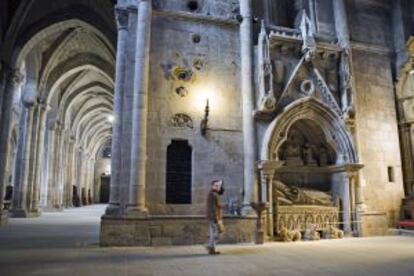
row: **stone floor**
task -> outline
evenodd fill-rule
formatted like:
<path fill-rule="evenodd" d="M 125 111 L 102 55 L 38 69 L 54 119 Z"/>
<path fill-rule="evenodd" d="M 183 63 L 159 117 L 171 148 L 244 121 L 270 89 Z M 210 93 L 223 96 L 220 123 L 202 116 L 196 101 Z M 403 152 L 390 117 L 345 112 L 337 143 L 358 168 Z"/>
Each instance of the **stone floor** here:
<path fill-rule="evenodd" d="M 0 275 L 131 275 L 305 275 L 414 275 L 414 237 L 395 236 L 357 239 L 351 238 L 340 240 L 326 240 L 315 242 L 283 243 L 270 243 L 263 246 L 256 246 L 251 244 L 219 246 L 222 254 L 218 256 L 208 256 L 201 246 L 168 247 L 146 248 L 139 247 L 131 248 L 101 248 L 97 246 L 99 231 L 99 218 L 105 207 L 101 205 L 97 205 L 68 210 L 61 213 L 44 213 L 42 217 L 30 219 L 11 219 L 9 225 L 0 228 Z"/>

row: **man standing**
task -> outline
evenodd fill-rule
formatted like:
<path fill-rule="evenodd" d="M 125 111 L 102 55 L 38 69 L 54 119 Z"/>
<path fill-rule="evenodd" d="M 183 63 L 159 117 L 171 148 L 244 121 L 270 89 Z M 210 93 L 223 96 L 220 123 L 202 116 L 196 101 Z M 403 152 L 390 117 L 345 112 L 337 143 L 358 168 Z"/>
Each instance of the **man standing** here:
<path fill-rule="evenodd" d="M 206 248 L 207 248 L 209 254 L 214 255 L 220 254 L 220 252 L 215 250 L 216 239 L 218 238 L 218 232 L 223 232 L 222 215 L 222 209 L 220 203 L 220 196 L 224 191 L 223 186 L 223 180 L 214 180 L 211 182 L 211 186 L 212 186 L 207 198 L 207 217 L 209 225 L 209 240 L 208 244 Z"/>

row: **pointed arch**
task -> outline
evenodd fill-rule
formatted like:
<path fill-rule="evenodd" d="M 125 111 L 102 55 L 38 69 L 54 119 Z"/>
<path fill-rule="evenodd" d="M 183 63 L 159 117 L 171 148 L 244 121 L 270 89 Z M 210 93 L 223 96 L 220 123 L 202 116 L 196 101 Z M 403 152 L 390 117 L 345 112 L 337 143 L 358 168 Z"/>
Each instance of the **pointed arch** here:
<path fill-rule="evenodd" d="M 355 147 L 353 144 L 352 139 L 346 128 L 344 121 L 324 104 L 312 97 L 306 97 L 298 100 L 292 103 L 285 108 L 283 113 L 276 117 L 270 125 L 265 133 L 260 157 L 263 160 L 278 160 L 276 152 L 287 139 L 289 130 L 297 121 L 305 119 L 310 120 L 318 124 L 321 128 L 325 135 L 327 142 L 336 152 L 337 157 L 336 164 L 358 163 Z"/>

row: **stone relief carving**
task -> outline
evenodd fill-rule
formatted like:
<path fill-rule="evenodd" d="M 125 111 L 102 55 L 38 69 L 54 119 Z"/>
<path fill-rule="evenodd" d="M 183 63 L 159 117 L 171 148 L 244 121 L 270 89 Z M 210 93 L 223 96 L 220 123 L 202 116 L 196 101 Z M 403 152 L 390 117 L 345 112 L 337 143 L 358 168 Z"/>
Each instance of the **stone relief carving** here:
<path fill-rule="evenodd" d="M 195 75 L 193 70 L 192 70 L 190 62 L 186 59 L 185 58 L 181 60 L 176 62 L 177 61 L 168 60 L 161 64 L 161 68 L 163 69 L 165 79 L 172 81 L 191 82 L 195 79 L 194 78 Z M 180 60 L 181 56 L 180 53 L 176 52 L 176 58 Z"/>
<path fill-rule="evenodd" d="M 285 161 L 285 165 L 289 167 L 307 166 L 314 167 L 318 166 L 322 167 L 327 166 L 331 164 L 333 158 L 329 152 L 328 147 L 324 142 L 319 144 L 311 143 L 304 137 L 300 134 L 296 132 L 292 131 L 287 141 L 282 145 L 277 153 L 275 151 L 274 155 L 277 159 Z"/>
<path fill-rule="evenodd" d="M 191 81 L 193 74 L 192 70 L 189 68 L 178 66 L 176 66 L 172 71 L 172 76 L 173 76 L 175 80 L 186 81 Z"/>
<path fill-rule="evenodd" d="M 301 188 L 294 186 L 289 186 L 285 184 L 280 181 L 274 181 L 275 195 L 277 198 L 279 205 L 306 205 L 329 206 L 337 206 L 338 204 L 334 199 L 332 195 L 321 191 Z"/>
<path fill-rule="evenodd" d="M 343 114 L 342 113 L 340 108 L 336 100 L 325 81 L 322 76 L 316 68 L 313 69 L 314 72 L 315 80 L 317 84 L 323 100 L 329 107 L 339 115 Z"/>
<path fill-rule="evenodd" d="M 322 232 L 322 238 L 343 238 L 343 232 L 337 228 L 339 221 L 339 210 L 337 207 L 321 206 L 307 206 L 293 205 L 291 206 L 278 206 L 275 213 L 276 224 L 274 230 L 278 237 L 283 241 L 293 241 L 299 237 L 298 232 L 306 240 L 316 240 L 321 238 L 319 232 Z"/>
<path fill-rule="evenodd" d="M 285 242 L 292 242 L 301 240 L 302 236 L 300 231 L 296 230 L 289 230 L 285 227 L 284 227 L 280 230 L 279 235 L 280 239 Z"/>
<path fill-rule="evenodd" d="M 300 91 L 306 96 L 311 96 L 313 93 L 315 89 L 315 87 L 312 81 L 310 80 L 303 80 L 300 85 Z"/>
<path fill-rule="evenodd" d="M 262 21 L 260 35 L 259 33 L 258 54 L 258 71 L 259 95 L 259 107 L 257 112 L 262 113 L 271 113 L 275 111 L 276 100 L 274 96 L 273 81 L 273 71 L 272 64 L 270 56 L 270 49 L 269 40 L 264 25 L 264 21 Z"/>
<path fill-rule="evenodd" d="M 188 95 L 188 91 L 184 86 L 180 86 L 176 88 L 175 87 L 175 92 L 178 96 L 183 97 L 187 96 Z"/>
<path fill-rule="evenodd" d="M 340 66 L 340 80 L 341 84 L 340 84 L 342 92 L 341 98 L 341 102 L 342 112 L 346 114 L 353 111 L 353 96 L 352 92 L 353 88 L 353 78 L 351 70 L 352 57 L 351 56 L 350 49 L 345 48 L 342 53 L 341 57 Z"/>
<path fill-rule="evenodd" d="M 206 64 L 204 59 L 200 58 L 195 58 L 193 61 L 193 66 L 196 70 L 200 71 L 204 69 Z"/>
<path fill-rule="evenodd" d="M 172 116 L 169 121 L 169 125 L 173 127 L 180 128 L 193 128 L 193 121 L 190 116 L 187 115 L 183 113 L 179 113 Z"/>
<path fill-rule="evenodd" d="M 305 10 L 303 9 L 301 12 L 300 30 L 302 35 L 303 42 L 302 49 L 302 53 L 303 53 L 305 57 L 305 61 L 310 61 L 313 57 L 315 53 L 316 49 L 316 42 L 313 33 L 313 28 L 312 23 L 308 16 L 307 15 Z"/>

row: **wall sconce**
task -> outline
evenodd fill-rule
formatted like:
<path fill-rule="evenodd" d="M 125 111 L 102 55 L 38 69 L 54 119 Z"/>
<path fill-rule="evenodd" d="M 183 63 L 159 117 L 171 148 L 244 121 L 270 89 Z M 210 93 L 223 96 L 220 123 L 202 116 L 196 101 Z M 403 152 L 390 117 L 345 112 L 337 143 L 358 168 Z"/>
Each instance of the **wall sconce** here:
<path fill-rule="evenodd" d="M 208 125 L 209 107 L 209 99 L 207 99 L 205 108 L 204 112 L 204 116 L 202 120 L 201 119 L 200 127 L 202 136 L 205 136 L 206 134 L 207 129 Z"/>

